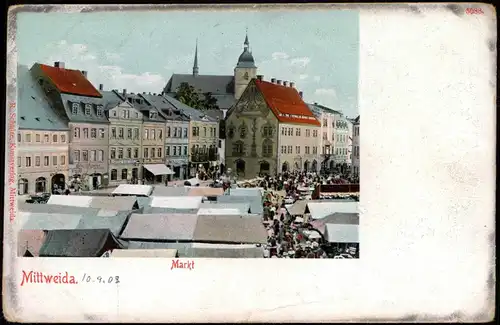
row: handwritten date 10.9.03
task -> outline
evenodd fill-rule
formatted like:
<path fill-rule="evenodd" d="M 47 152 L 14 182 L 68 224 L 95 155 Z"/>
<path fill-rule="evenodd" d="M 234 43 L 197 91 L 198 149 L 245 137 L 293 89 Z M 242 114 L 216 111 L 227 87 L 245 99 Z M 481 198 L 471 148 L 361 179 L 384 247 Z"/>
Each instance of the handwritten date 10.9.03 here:
<path fill-rule="evenodd" d="M 116 284 L 120 283 L 120 279 L 119 276 L 91 276 L 84 273 L 82 278 L 82 282 L 85 283 L 93 283 L 112 284 Z"/>

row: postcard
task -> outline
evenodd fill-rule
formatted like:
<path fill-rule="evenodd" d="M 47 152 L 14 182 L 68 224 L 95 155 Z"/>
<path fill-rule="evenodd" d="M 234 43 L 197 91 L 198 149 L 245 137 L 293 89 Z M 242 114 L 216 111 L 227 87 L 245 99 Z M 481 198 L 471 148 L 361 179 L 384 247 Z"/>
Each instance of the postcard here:
<path fill-rule="evenodd" d="M 4 316 L 14 322 L 269 322 L 354 321 L 384 320 L 487 321 L 494 315 L 494 242 L 496 47 L 496 23 L 494 8 L 484 4 L 312 5 L 34 5 L 10 7 L 8 28 L 4 232 Z"/>

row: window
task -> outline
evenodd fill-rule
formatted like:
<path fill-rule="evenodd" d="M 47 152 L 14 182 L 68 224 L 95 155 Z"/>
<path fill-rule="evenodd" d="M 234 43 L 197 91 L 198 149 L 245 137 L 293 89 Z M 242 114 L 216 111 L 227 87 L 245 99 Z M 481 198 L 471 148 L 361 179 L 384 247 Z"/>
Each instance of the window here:
<path fill-rule="evenodd" d="M 184 156 L 187 156 L 188 154 L 188 147 L 186 146 L 184 146 L 183 149 L 184 152 L 183 153 Z"/>
<path fill-rule="evenodd" d="M 35 166 L 38 166 L 36 167 L 40 166 L 41 162 L 40 156 L 36 156 L 35 159 Z"/>
<path fill-rule="evenodd" d="M 85 115 L 89 116 L 90 114 L 91 116 L 91 104 L 86 104 L 85 107 Z"/>
<path fill-rule="evenodd" d="M 150 139 L 155 140 L 155 131 L 153 128 L 150 132 Z"/>
<path fill-rule="evenodd" d="M 195 144 L 194 146 L 193 144 L 191 153 L 194 154 L 195 154 L 196 150 Z"/>
<path fill-rule="evenodd" d="M 130 116 L 130 112 L 127 110 L 123 110 L 122 113 L 122 117 L 126 119 L 128 119 Z"/>
<path fill-rule="evenodd" d="M 269 157 L 273 155 L 273 149 L 272 142 L 268 140 L 264 140 L 263 142 L 262 149 L 262 155 L 266 157 Z"/>
<path fill-rule="evenodd" d="M 150 154 L 151 152 L 151 158 L 155 158 L 155 148 L 151 148 L 150 152 L 151 150 Z"/>
<path fill-rule="evenodd" d="M 58 142 L 58 138 L 57 134 L 54 134 L 53 137 L 53 142 L 56 143 Z"/>
<path fill-rule="evenodd" d="M 282 154 L 286 153 L 286 146 L 281 146 L 281 152 Z"/>
<path fill-rule="evenodd" d="M 317 154 L 317 148 L 315 145 L 313 148 L 313 154 Z"/>
<path fill-rule="evenodd" d="M 119 128 L 118 131 L 118 137 L 119 139 L 123 139 L 124 137 L 124 130 L 123 128 Z"/>
<path fill-rule="evenodd" d="M 148 139 L 148 129 L 145 129 L 144 132 L 144 139 Z"/>
<path fill-rule="evenodd" d="M 300 154 L 300 146 L 296 146 L 296 154 Z"/>
<path fill-rule="evenodd" d="M 102 115 L 103 117 L 103 107 L 102 105 L 98 105 L 97 108 L 96 113 L 97 111 L 97 116 L 101 117 Z"/>
<path fill-rule="evenodd" d="M 111 130 L 111 138 L 114 139 L 116 138 L 116 128 L 113 127 Z"/>
<path fill-rule="evenodd" d="M 161 140 L 162 138 L 162 131 L 163 130 L 159 129 L 158 128 L 157 133 L 158 140 Z"/>
<path fill-rule="evenodd" d="M 49 160 L 49 156 L 44 156 L 44 166 L 49 166 L 50 161 Z"/>
<path fill-rule="evenodd" d="M 318 135 L 318 130 L 313 130 L 313 137 L 317 137 Z"/>
<path fill-rule="evenodd" d="M 233 144 L 233 155 L 240 155 L 244 153 L 244 149 L 243 142 L 239 141 L 238 141 Z"/>
<path fill-rule="evenodd" d="M 112 181 L 116 181 L 117 179 L 117 171 L 116 169 L 112 169 L 111 172 L 111 179 Z"/>
<path fill-rule="evenodd" d="M 306 137 L 310 137 L 310 131 L 308 128 L 306 131 Z"/>
<path fill-rule="evenodd" d="M 328 124 L 327 119 L 323 119 L 323 126 L 326 126 L 324 127 L 328 126 Z"/>
<path fill-rule="evenodd" d="M 49 143 L 50 141 L 50 139 L 49 134 L 44 134 L 44 143 Z"/>
<path fill-rule="evenodd" d="M 305 154 L 310 154 L 310 147 L 309 146 L 305 146 Z"/>
<path fill-rule="evenodd" d="M 158 113 L 154 111 L 150 111 L 149 116 L 150 119 L 156 119 L 158 117 Z"/>
<path fill-rule="evenodd" d="M 173 130 L 173 137 L 177 137 L 177 127 L 174 127 Z"/>
<path fill-rule="evenodd" d="M 164 149 L 166 149 L 165 154 L 165 156 L 170 156 L 170 146 L 168 146 Z"/>
<path fill-rule="evenodd" d="M 99 131 L 99 138 L 103 139 L 105 135 L 104 129 L 102 128 L 100 128 Z"/>
<path fill-rule="evenodd" d="M 188 136 L 188 129 L 186 128 L 182 129 L 184 130 L 183 134 L 185 135 L 182 137 L 187 138 Z"/>
<path fill-rule="evenodd" d="M 160 148 L 157 149 L 157 154 L 158 158 L 161 158 L 162 156 L 162 149 Z"/>
<path fill-rule="evenodd" d="M 176 156 L 177 154 L 177 147 L 175 146 L 173 146 L 173 156 Z"/>
<path fill-rule="evenodd" d="M 25 157 L 26 161 L 26 166 L 24 167 L 31 167 L 31 157 Z"/>
<path fill-rule="evenodd" d="M 65 165 L 66 161 L 65 163 L 65 156 L 63 155 L 59 157 L 61 158 L 60 159 L 61 165 Z"/>
<path fill-rule="evenodd" d="M 285 129 L 283 126 L 281 129 L 281 134 L 284 135 L 285 135 Z"/>
<path fill-rule="evenodd" d="M 97 130 L 96 128 L 92 128 L 91 131 L 91 138 L 95 139 L 97 136 Z"/>
<path fill-rule="evenodd" d="M 170 137 L 171 135 L 170 131 L 171 133 L 170 127 L 167 127 L 166 129 L 167 135 L 165 136 Z"/>
<path fill-rule="evenodd" d="M 192 130 L 192 135 L 193 137 L 197 136 L 196 127 L 193 127 Z"/>
<path fill-rule="evenodd" d="M 41 143 L 41 138 L 40 134 L 35 134 L 35 141 L 39 143 L 40 141 Z"/>
<path fill-rule="evenodd" d="M 148 158 L 148 148 L 144 148 L 144 158 Z"/>
<path fill-rule="evenodd" d="M 301 134 L 301 129 L 300 128 L 296 128 L 296 136 L 300 136 Z"/>
<path fill-rule="evenodd" d="M 22 163 L 22 161 L 21 157 L 18 157 L 17 159 L 18 163 L 18 167 L 21 167 Z"/>
<path fill-rule="evenodd" d="M 80 161 L 80 152 L 79 150 L 75 150 L 73 153 L 73 160 L 76 162 Z"/>
<path fill-rule="evenodd" d="M 31 142 L 31 134 L 26 134 L 25 137 L 25 142 L 29 142 L 27 143 Z"/>
<path fill-rule="evenodd" d="M 72 114 L 74 115 L 78 114 L 79 103 L 73 103 L 72 106 Z"/>
<path fill-rule="evenodd" d="M 325 132 L 323 132 L 323 137 L 321 137 L 325 140 L 327 140 L 327 133 Z"/>
<path fill-rule="evenodd" d="M 90 161 L 96 161 L 96 150 L 91 150 L 90 153 Z"/>
<path fill-rule="evenodd" d="M 293 136 L 293 128 L 289 128 L 288 130 L 288 134 L 289 136 Z"/>
<path fill-rule="evenodd" d="M 290 145 L 288 147 L 288 153 L 287 151 L 288 154 L 292 154 L 292 151 L 293 147 L 294 146 Z"/>
<path fill-rule="evenodd" d="M 240 138 L 245 138 L 247 133 L 247 130 L 246 125 L 242 124 L 240 128 Z"/>
<path fill-rule="evenodd" d="M 83 131 L 84 135 L 84 139 L 85 137 L 87 139 L 89 135 L 89 131 L 88 128 L 84 128 Z"/>
<path fill-rule="evenodd" d="M 64 134 L 60 136 L 61 142 L 61 143 L 65 143 L 66 142 L 66 138 Z"/>
<path fill-rule="evenodd" d="M 52 158 L 53 160 L 52 164 L 54 165 L 52 166 L 57 166 L 57 162 L 58 158 L 57 160 L 58 157 L 57 156 L 53 156 Z"/>
<path fill-rule="evenodd" d="M 118 151 L 118 159 L 123 159 L 123 148 L 119 148 Z"/>
<path fill-rule="evenodd" d="M 204 137 L 208 136 L 207 135 L 207 130 L 205 126 L 203 129 L 204 133 Z"/>
<path fill-rule="evenodd" d="M 134 128 L 134 139 L 139 139 L 139 128 Z"/>
<path fill-rule="evenodd" d="M 82 153 L 83 162 L 84 161 L 88 161 L 88 152 L 87 150 L 83 150 Z"/>
<path fill-rule="evenodd" d="M 139 118 L 139 114 L 137 111 L 135 114 L 135 118 Z"/>
<path fill-rule="evenodd" d="M 18 133 L 17 136 L 17 141 L 20 142 L 21 142 L 22 137 L 21 139 L 21 133 Z"/>
<path fill-rule="evenodd" d="M 134 148 L 134 158 L 138 158 L 139 156 L 139 149 L 138 148 Z"/>
<path fill-rule="evenodd" d="M 124 180 L 126 180 L 127 179 L 128 171 L 127 169 L 122 169 L 121 175 L 121 179 Z"/>

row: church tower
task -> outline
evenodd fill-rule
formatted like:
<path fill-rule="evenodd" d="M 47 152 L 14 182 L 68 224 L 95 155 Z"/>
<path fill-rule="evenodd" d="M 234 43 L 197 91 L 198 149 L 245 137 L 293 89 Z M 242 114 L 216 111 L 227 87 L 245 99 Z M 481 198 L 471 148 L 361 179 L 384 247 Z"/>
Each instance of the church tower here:
<path fill-rule="evenodd" d="M 255 65 L 254 59 L 249 46 L 248 33 L 247 33 L 245 38 L 243 51 L 239 58 L 236 66 L 234 69 L 234 91 L 236 100 L 239 99 L 246 88 L 250 80 L 256 77 L 257 72 L 257 68 Z"/>
<path fill-rule="evenodd" d="M 193 76 L 197 76 L 199 72 L 198 63 L 197 46 L 198 41 L 196 38 L 195 59 L 194 57 L 193 72 Z"/>

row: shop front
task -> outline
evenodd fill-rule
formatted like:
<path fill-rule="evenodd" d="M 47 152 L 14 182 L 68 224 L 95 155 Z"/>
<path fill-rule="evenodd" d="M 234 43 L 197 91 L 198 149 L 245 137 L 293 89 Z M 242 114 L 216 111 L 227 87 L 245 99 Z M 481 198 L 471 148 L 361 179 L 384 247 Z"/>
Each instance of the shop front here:
<path fill-rule="evenodd" d="M 174 175 L 174 172 L 168 167 L 164 164 L 144 164 L 143 167 L 143 184 L 161 184 L 165 183 L 169 175 Z"/>

